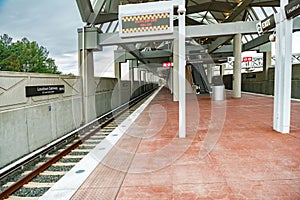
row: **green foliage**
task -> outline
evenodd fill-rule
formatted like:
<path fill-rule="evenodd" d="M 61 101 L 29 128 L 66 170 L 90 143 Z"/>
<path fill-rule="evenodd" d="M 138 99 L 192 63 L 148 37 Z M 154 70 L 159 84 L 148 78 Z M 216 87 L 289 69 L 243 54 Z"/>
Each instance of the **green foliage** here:
<path fill-rule="evenodd" d="M 61 74 L 57 69 L 54 59 L 48 57 L 49 53 L 47 49 L 43 46 L 39 46 L 36 42 L 30 42 L 26 37 L 21 40 L 13 43 L 11 38 L 6 34 L 3 35 L 0 35 L 0 70 L 5 71 L 29 72 Z"/>

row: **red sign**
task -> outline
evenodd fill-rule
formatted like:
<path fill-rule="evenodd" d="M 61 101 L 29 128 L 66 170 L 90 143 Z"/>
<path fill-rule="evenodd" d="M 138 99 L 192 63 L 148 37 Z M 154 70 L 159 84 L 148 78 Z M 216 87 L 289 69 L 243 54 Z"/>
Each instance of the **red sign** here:
<path fill-rule="evenodd" d="M 172 68 L 173 64 L 172 62 L 164 62 L 162 65 L 163 68 Z"/>
<path fill-rule="evenodd" d="M 252 62 L 252 57 L 243 57 L 242 63 L 243 62 Z"/>

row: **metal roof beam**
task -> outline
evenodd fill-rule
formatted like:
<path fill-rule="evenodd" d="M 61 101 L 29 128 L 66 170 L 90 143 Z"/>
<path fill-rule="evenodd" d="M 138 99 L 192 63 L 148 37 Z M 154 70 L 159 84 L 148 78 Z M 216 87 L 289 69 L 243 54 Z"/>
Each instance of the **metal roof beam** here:
<path fill-rule="evenodd" d="M 221 48 L 222 45 L 227 42 L 231 40 L 234 36 L 233 35 L 229 35 L 231 36 L 220 37 L 215 40 L 210 46 L 209 44 L 208 52 L 211 53 L 215 51 L 216 49 Z"/>
<path fill-rule="evenodd" d="M 186 26 L 186 37 L 189 38 L 197 37 L 214 36 L 230 36 L 234 35 L 238 33 L 246 34 L 257 33 L 256 26 L 257 21 L 253 21 L 251 22 L 239 22 L 219 24 L 200 25 L 190 26 Z M 168 41 L 172 40 L 176 38 L 176 34 L 172 34 L 156 36 L 139 37 L 127 38 L 120 38 L 118 32 L 113 33 L 104 33 L 98 34 L 98 40 L 101 46 L 105 46 L 123 44 L 136 43 L 156 41 Z M 178 32 L 177 27 L 174 27 L 174 33 Z"/>
<path fill-rule="evenodd" d="M 258 23 L 258 21 L 249 21 L 247 22 L 235 22 L 219 24 L 200 25 L 196 26 L 187 26 L 186 29 L 186 33 L 187 37 L 194 37 L 211 36 L 234 35 L 238 33 L 246 34 L 257 33 L 256 27 L 256 23 Z"/>
<path fill-rule="evenodd" d="M 270 33 L 266 34 L 264 34 L 250 41 L 249 42 L 242 45 L 242 51 L 247 51 L 259 46 L 260 46 L 266 43 L 270 42 L 269 37 Z"/>
<path fill-rule="evenodd" d="M 245 1 L 241 1 L 233 10 L 230 15 L 227 16 L 223 22 L 229 22 L 241 20 L 241 13 L 245 11 L 245 10 L 253 0 L 243 0 Z M 219 38 L 212 43 L 209 48 L 209 53 L 213 52 L 214 51 L 218 48 L 220 48 L 221 45 L 227 42 L 233 38 L 233 36 L 226 36 L 228 37 Z M 255 27 L 255 31 L 256 33 L 256 29 Z M 257 23 L 256 21 L 255 25 Z"/>
<path fill-rule="evenodd" d="M 104 23 L 118 20 L 118 14 L 112 13 L 108 14 L 101 14 L 97 15 L 97 16 L 94 21 L 94 23 L 95 25 Z"/>
<path fill-rule="evenodd" d="M 226 22 L 237 21 L 236 19 L 242 12 L 246 10 L 246 9 L 253 0 L 243 0 L 245 1 L 241 1 L 233 10 L 229 16 L 227 16 L 223 22 Z"/>
<path fill-rule="evenodd" d="M 90 0 L 76 0 L 77 5 L 83 22 L 88 23 L 88 24 L 92 23 L 91 17 L 92 18 L 94 14 L 92 6 Z"/>

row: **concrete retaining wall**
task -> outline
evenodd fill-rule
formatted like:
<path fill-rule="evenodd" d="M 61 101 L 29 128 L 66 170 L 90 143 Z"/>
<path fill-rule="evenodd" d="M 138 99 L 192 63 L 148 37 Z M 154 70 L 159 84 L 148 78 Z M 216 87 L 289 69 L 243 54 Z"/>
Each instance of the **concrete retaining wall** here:
<path fill-rule="evenodd" d="M 81 82 L 79 77 L 61 76 L 57 75 L 5 72 L 0 72 L 0 168 L 50 142 L 68 133 L 77 128 L 81 125 L 83 120 L 82 114 Z M 120 102 L 114 102 L 115 95 L 120 96 L 121 102 L 126 103 L 130 98 L 130 81 L 123 81 L 118 85 L 117 79 L 111 78 L 96 78 L 95 79 L 96 88 L 95 95 L 95 110 L 97 117 L 109 111 L 114 107 L 118 106 Z M 25 92 L 25 86 L 36 86 L 39 85 L 65 85 L 65 93 L 61 94 L 46 95 L 31 97 L 26 97 Z M 153 87 L 151 84 L 143 86 L 144 90 L 138 88 L 134 94 L 134 97 Z M 121 84 L 121 96 L 116 86 Z M 133 83 L 137 89 L 139 86 L 138 82 Z"/>
<path fill-rule="evenodd" d="M 247 73 L 243 74 L 242 75 L 242 91 L 257 93 L 264 94 L 273 95 L 274 93 L 274 68 L 270 68 L 268 72 L 268 76 L 265 77 L 265 76 L 264 72 Z M 294 65 L 292 71 L 292 98 L 295 98 L 300 99 L 300 65 Z M 232 90 L 232 75 L 226 75 L 222 77 L 226 88 Z"/>
<path fill-rule="evenodd" d="M 0 72 L 0 168 L 14 160 L 56 139 L 80 126 L 82 120 L 81 97 L 80 98 L 81 85 L 79 79 L 75 77 L 42 74 L 22 73 L 8 72 Z M 38 85 L 65 85 L 65 92 L 62 94 L 56 94 L 30 97 L 26 97 L 25 92 L 25 86 L 36 86 Z"/>

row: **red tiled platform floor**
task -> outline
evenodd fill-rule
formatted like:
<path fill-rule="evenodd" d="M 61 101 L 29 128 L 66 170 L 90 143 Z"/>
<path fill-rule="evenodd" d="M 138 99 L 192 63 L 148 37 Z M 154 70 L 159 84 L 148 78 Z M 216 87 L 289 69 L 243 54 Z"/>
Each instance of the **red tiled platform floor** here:
<path fill-rule="evenodd" d="M 178 103 L 172 101 L 172 96 L 165 87 L 144 111 L 130 128 L 74 195 L 71 199 L 160 199 L 281 199 L 300 199 L 300 102 L 292 102 L 291 134 L 280 134 L 272 130 L 273 98 L 243 94 L 242 99 L 233 99 L 228 92 L 226 101 L 220 102 L 211 102 L 210 97 L 188 96 L 188 114 L 187 138 L 179 139 L 177 135 L 178 125 Z"/>

